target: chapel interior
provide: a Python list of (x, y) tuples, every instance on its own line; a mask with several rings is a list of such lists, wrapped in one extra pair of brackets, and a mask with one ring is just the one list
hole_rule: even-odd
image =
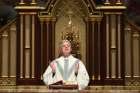
[(91, 93), (100, 91), (100, 93), (105, 92), (109, 92), (116, 93), (116, 91), (129, 93), (131, 92), (140, 93), (140, 9), (140, 0), (1, 0), (0, 3), (0, 93), (11, 92), (20, 92), (25, 93), (34, 92), (38, 93), (43, 92), (50, 93), (48, 87), (43, 83), (42, 78), (43, 74), (50, 62), (59, 56), (59, 42), (65, 39), (69, 40), (72, 45), (72, 54), (83, 62), (87, 70), (90, 77), (90, 81), (89, 86), (85, 89), (86, 93)]

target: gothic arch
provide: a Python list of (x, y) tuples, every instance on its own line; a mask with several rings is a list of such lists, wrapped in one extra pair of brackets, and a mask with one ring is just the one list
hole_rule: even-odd
[(92, 0), (48, 0), (45, 5), (46, 9), (44, 10), (48, 12), (46, 13), (53, 15), (57, 15), (57, 14), (61, 9), (64, 10), (62, 8), (66, 6), (67, 8), (71, 6), (72, 8), (73, 6), (75, 10), (78, 6), (79, 10), (77, 11), (82, 11), (84, 15), (93, 14), (95, 10), (95, 2)]
[(80, 57), (85, 63), (86, 61), (86, 50), (84, 48), (86, 45), (86, 35), (85, 37), (86, 31), (86, 26), (83, 20), (84, 19), (88, 16), (88, 9), (83, 1), (84, 0), (58, 0), (55, 5), (51, 12), (52, 16), (56, 17), (57, 19), (57, 21), (55, 25), (55, 37), (57, 37), (57, 39), (55, 39), (55, 56), (57, 57), (59, 55), (57, 49), (58, 51), (59, 43), (60, 42), (62, 38), (60, 37), (64, 36), (60, 33), (65, 33), (70, 30), (67, 29), (69, 20), (69, 15), (71, 15), (71, 19), (72, 23), (76, 29), (74, 31), (75, 34), (78, 30), (80, 32), (77, 34), (79, 37), (80, 46), (81, 44), (80, 49), (81, 47), (80, 51), (79, 49), (81, 57)]

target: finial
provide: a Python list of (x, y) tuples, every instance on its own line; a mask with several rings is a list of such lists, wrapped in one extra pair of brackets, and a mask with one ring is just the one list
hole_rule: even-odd
[(36, 5), (36, 0), (32, 0), (31, 4), (34, 5)]
[(121, 5), (122, 4), (121, 0), (117, 0), (116, 5)]
[(107, 0), (103, 3), (106, 5), (110, 5), (110, 4), (109, 0)]
[(25, 4), (24, 1), (25, 0), (20, 0), (20, 3), (18, 4), (22, 5)]

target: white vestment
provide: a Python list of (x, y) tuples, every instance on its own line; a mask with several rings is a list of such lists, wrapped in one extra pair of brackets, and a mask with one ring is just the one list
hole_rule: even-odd
[[(50, 66), (50, 64), (43, 75), (43, 80), (46, 85), (49, 85), (62, 80), (64, 82), (73, 82), (73, 84), (78, 84), (78, 86), (79, 90), (84, 89), (87, 85), (88, 87), (89, 80), (89, 76), (83, 63), (79, 60), (71, 55), (68, 58), (67, 56), (68, 62), (68, 70), (67, 74), (68, 76), (67, 80), (64, 80), (64, 76), (63, 74), (65, 73), (64, 68), (64, 59), (66, 59), (62, 56), (58, 58), (51, 62), (52, 64), (53, 62), (56, 68), (55, 74), (53, 77), (52, 68)], [(78, 68), (78, 72), (76, 76), (75, 72), (76, 71), (75, 69), (75, 64), (77, 63), (79, 64)]]

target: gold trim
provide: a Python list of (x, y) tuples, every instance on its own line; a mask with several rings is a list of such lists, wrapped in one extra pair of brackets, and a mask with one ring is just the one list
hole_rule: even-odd
[(110, 27), (111, 25), (111, 34), (110, 32), (111, 36), (110, 38), (111, 40), (111, 48), (116, 48), (116, 32), (117, 34), (116, 29), (116, 15), (111, 15), (110, 18), (111, 18), (110, 23), (111, 21)]
[(24, 27), (23, 18), (25, 16), (21, 15), (19, 16), (21, 17), (20, 20), (21, 20), (20, 27), (20, 36), (21, 34), (20, 38), (21, 42), (20, 40), (20, 52), (21, 50), (20, 57), (20, 78), (23, 78), (23, 25)]
[[(59, 2), (61, 0), (56, 0), (56, 1), (53, 6), (52, 11), (51, 12), (53, 16), (54, 14), (54, 13), (57, 7), (56, 6)], [(48, 12), (48, 11), (47, 10), (47, 12)]]
[[(49, 5), (48, 6), (47, 12), (51, 14), (54, 8), (53, 2), (54, 4), (57, 3), (56, 2), (57, 0), (55, 2), (55, 3), (54, 2), (54, 0), (51, 0)], [(51, 10), (51, 11), (50, 12), (50, 10)]]
[(30, 20), (31, 16), (29, 15), (25, 15), (25, 30), (24, 43), (24, 56), (25, 56), (24, 60), (25, 64), (25, 68), (23, 69), (25, 69), (25, 73), (23, 74), (25, 74), (25, 78), (30, 78), (30, 59), (31, 51), (31, 47), (30, 43), (31, 45), (30, 39), (31, 41), (31, 35), (30, 37), (31, 33), (31, 27)]
[[(101, 22), (99, 21), (98, 20), (97, 25), (98, 33), (97, 31), (98, 34), (98, 42), (100, 42), (100, 26)], [(99, 70), (101, 70), (100, 65), (98, 65), (98, 80), (100, 80), (101, 79), (100, 74), (101, 71)], [(97, 51), (99, 52), (98, 55), (98, 64), (101, 64), (100, 63), (100, 56), (99, 58), (100, 54), (100, 49)], [(98, 43), (98, 46), (100, 46), (100, 43)]]
[(106, 62), (107, 60), (107, 65), (105, 66), (107, 66), (106, 70), (107, 70), (106, 74), (106, 78), (109, 78), (109, 56), (110, 58), (109, 53), (109, 33), (110, 35), (109, 30), (109, 15), (106, 15), (106, 42), (108, 43), (106, 43), (107, 57)]
[(33, 14), (32, 19), (32, 47), (31, 45), (32, 49), (32, 78), (36, 78), (35, 77), (34, 73), (35, 75), (35, 71), (33, 70), (35, 70), (34, 65), (35, 67), (35, 59), (34, 61), (35, 57), (34, 55), (35, 53), (35, 16)]
[(95, 9), (96, 6), (95, 1), (91, 0), (92, 4)]
[(89, 14), (89, 11), (88, 6), (84, 0), (82, 0), (83, 4), (86, 8), (86, 9), (88, 12)]
[(31, 44), (30, 40), (30, 36), (31, 32), (30, 34), (31, 30), (31, 26), (30, 22), (31, 16), (29, 15), (25, 15), (25, 47), (24, 45), (25, 49), (30, 49), (31, 48), (30, 44)]
[(125, 78), (140, 78), (140, 76), (138, 76), (134, 75), (136, 76), (131, 77), (133, 76), (125, 76)]
[(4, 76), (6, 75), (2, 76), (1, 75), (0, 79), (3, 78), (15, 78), (17, 76)]
[(96, 9), (114, 9), (112, 10), (119, 9), (126, 9), (128, 7), (124, 6), (97, 6)]
[(132, 34), (133, 38), (139, 38), (140, 36), (139, 32), (135, 32)]
[(121, 16), (119, 14), (117, 17), (118, 21), (117, 25), (118, 31), (117, 30), (118, 34), (118, 78), (121, 78)]
[[(94, 11), (92, 7), (92, 4), (91, 4), (89, 0), (87, 0), (88, 4), (87, 6), (91, 8), (92, 14)], [(95, 8), (96, 6), (93, 4), (93, 5)], [(90, 11), (90, 13), (91, 13), (91, 12)]]
[(133, 76), (134, 77), (140, 77), (140, 76), (135, 76), (137, 75)]
[(90, 15), (87, 19), (86, 17), (86, 21), (101, 21), (103, 17), (102, 15)]
[[(91, 23), (90, 22), (91, 26), (90, 28), (92, 29), (93, 32), (95, 28), (95, 21), (93, 21)], [(92, 69), (93, 75), (92, 77), (94, 81), (96, 79), (95, 76), (94, 71), (95, 73), (95, 69)], [(95, 39), (96, 38), (92, 38), (92, 42), (90, 43), (94, 43)], [(92, 32), (92, 36), (96, 35), (94, 34), (96, 33)], [(92, 64), (95, 64), (95, 62), (94, 60)], [(88, 25), (88, 29), (89, 31), (89, 23)], [(95, 53), (94, 52), (94, 49), (93, 50), (91, 52)], [(96, 54), (91, 55), (94, 56)], [(93, 45), (93, 48), (95, 47)]]
[(8, 69), (9, 64), (8, 60), (9, 61), (8, 57), (9, 59), (8, 54), (9, 56), (9, 46), (8, 48), (9, 44), (9, 40), (8, 31), (7, 29), (5, 32), (4, 30), (2, 37), (3, 35), (2, 40), (2, 76), (7, 76), (8, 78), (8, 71), (9, 67)]
[[(135, 24), (134, 22), (127, 19), (128, 20), (126, 20), (128, 24), (130, 29), (131, 29), (131, 27), (137, 30), (138, 31), (140, 31), (140, 27)], [(128, 28), (128, 27), (127, 26), (127, 28)]]
[(18, 4), (23, 5), (25, 4), (24, 1), (25, 0), (20, 0), (20, 3)]
[(51, 16), (45, 15), (39, 15), (40, 21), (56, 21), (56, 18)]
[(93, 80), (95, 80), (95, 76), (93, 74), (92, 79)]
[(35, 0), (32, 0), (31, 5), (36, 5), (37, 4)]
[(98, 76), (98, 80), (101, 80), (101, 78), (99, 74)]
[(26, 14), (30, 15), (34, 15), (38, 13), (36, 12), (19, 12), (20, 15), (28, 15)]
[(16, 6), (15, 9), (30, 9), (28, 10), (33, 9), (45, 9), (45, 7), (35, 6)]
[(9, 86), (13, 85), (16, 85), (16, 77), (9, 77), (11, 78), (7, 77), (4, 77), (0, 78), (0, 86), (5, 85), (11, 85)]
[[(47, 2), (45, 2), (45, 7), (49, 6), (51, 1), (52, 0), (47, 0)], [(55, 1), (59, 1), (61, 0), (57, 0)]]
[(31, 5), (36, 5), (38, 3), (32, 2)]
[(8, 78), (16, 78), (16, 74), (15, 76), (11, 76)]
[(132, 75), (128, 76), (124, 76), (127, 78), (130, 78), (131, 76)]
[(106, 5), (110, 5), (110, 4), (109, 0), (107, 0), (103, 3)]
[(25, 54), (25, 78), (31, 78), (30, 75), (30, 57), (31, 53), (30, 49), (26, 49), (24, 50), (25, 52), (24, 56)]
[(104, 12), (104, 14), (118, 14), (119, 15), (124, 13), (121, 12)]
[(103, 4), (107, 5), (110, 5), (110, 2), (106, 2)]
[(1, 78), (8, 78), (8, 76), (4, 75), (6, 76), (2, 75)]
[(116, 5), (121, 5), (124, 4), (120, 1), (122, 0), (117, 0)]
[(111, 48), (111, 56), (110, 54), (111, 60), (110, 59), (111, 63), (111, 67), (110, 65), (111, 70), (111, 74), (110, 72), (111, 75), (111, 78), (116, 78), (116, 51), (118, 50), (114, 49), (112, 50)]
[(26, 3), (21, 2), (18, 4), (23, 5)]
[(11, 32), (9, 28), (8, 35), (8, 69), (7, 74), (8, 72), (8, 77), (10, 77), (11, 73), (11, 69), (12, 71), (11, 66), (11, 42), (12, 44), (11, 39)]
[(6, 34), (2, 34), (2, 38), (8, 38), (8, 35)]

